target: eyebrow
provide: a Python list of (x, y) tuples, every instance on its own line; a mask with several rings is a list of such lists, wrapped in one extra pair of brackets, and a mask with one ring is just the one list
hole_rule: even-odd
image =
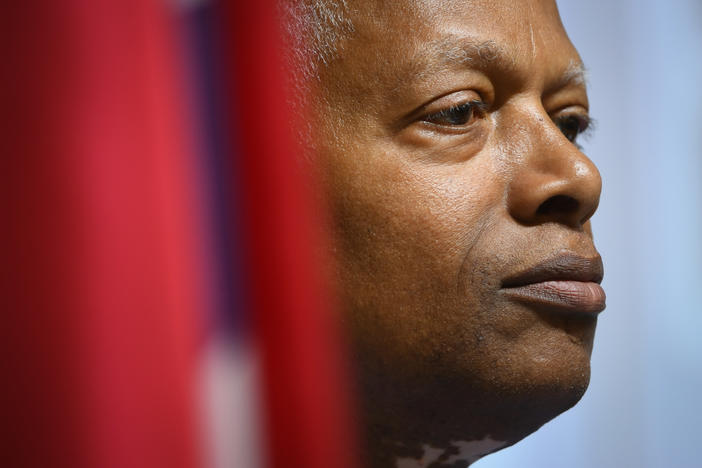
[[(505, 72), (515, 70), (516, 64), (509, 50), (492, 40), (482, 41), (471, 38), (455, 36), (451, 35), (441, 39), (422, 44), (422, 48), (409, 60), (407, 73), (405, 75), (410, 81), (422, 81), (427, 77), (457, 66), (471, 66), (484, 69), (490, 68)], [(549, 89), (558, 89), (571, 85), (585, 86), (587, 82), (587, 70), (580, 60), (571, 60), (561, 75), (548, 86)]]
[(472, 63), (476, 62), (483, 63), (490, 63), (508, 55), (507, 51), (492, 40), (482, 41), (478, 41), (470, 39), (457, 39), (453, 37), (452, 37), (430, 43), (428, 49), (437, 56), (447, 63)]
[(587, 69), (583, 63), (575, 60), (571, 60), (568, 66), (557, 82), (555, 87), (563, 87), (569, 84), (580, 85), (587, 85)]
[(411, 58), (408, 65), (412, 72), (413, 78), (420, 79), (453, 66), (470, 64), (483, 67), (499, 65), (507, 68), (514, 65), (506, 59), (509, 55), (505, 49), (492, 40), (482, 41), (462, 37), (448, 36), (448, 37), (423, 44), (421, 49)]

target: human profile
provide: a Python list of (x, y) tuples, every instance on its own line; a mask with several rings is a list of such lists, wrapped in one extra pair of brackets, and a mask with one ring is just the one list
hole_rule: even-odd
[(577, 138), (591, 126), (583, 63), (563, 28), (554, 0), (287, 0), (287, 21), (294, 40), (295, 82), (301, 91), (311, 120), (303, 138), (313, 150), (312, 162), (329, 209), (334, 259), (344, 318), (351, 339), (364, 431), (364, 461), (373, 468), (465, 467), (485, 455), (517, 442), (578, 402), (589, 384), (591, 349), (598, 314), (605, 308), (602, 261), (594, 245), (589, 220), (599, 204), (601, 178), (594, 164), (581, 152)]

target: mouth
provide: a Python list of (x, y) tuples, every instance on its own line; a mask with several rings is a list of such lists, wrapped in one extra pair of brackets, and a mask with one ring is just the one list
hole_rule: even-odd
[(534, 306), (562, 313), (596, 316), (606, 308), (606, 295), (600, 284), (603, 277), (603, 265), (600, 257), (589, 258), (570, 254), (564, 254), (548, 259), (514, 275), (510, 276), (503, 281), (501, 291), (513, 299)]

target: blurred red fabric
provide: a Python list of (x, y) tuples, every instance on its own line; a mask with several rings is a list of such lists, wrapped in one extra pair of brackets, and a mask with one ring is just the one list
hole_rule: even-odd
[(291, 114), (285, 93), (286, 87), (281, 49), (287, 45), (282, 43), (275, 1), (222, 3), (222, 25), (225, 60), (225, 80), (231, 87), (226, 101), (230, 110), (229, 135), (236, 140), (242, 156), (238, 164), (232, 165), (240, 176), (247, 260), (246, 269), (251, 279), (251, 299), (254, 310), (254, 326), (262, 356), (268, 465), (275, 468), (303, 467), (308, 468), (350, 468), (357, 465), (355, 422), (352, 415), (352, 395), (344, 346), (328, 278), (322, 276), (322, 252), (326, 234), (321, 227), (319, 208), (312, 196), (314, 183), (296, 155), (301, 149), (297, 146), (295, 127), (305, 116)]
[(187, 468), (199, 466), (199, 435), (194, 392), (199, 327), (200, 279), (191, 159), (174, 18), (164, 2), (137, 0), (101, 1), (83, 0), (29, 1), (5, 3), (0, 9), (2, 44), (2, 187), (3, 275), (1, 343), (3, 368), (1, 465), (8, 467), (54, 467)]
[[(0, 355), (2, 364), (0, 465), (8, 467), (53, 467), (188, 468), (202, 466), (201, 422), (196, 393), (201, 345), (206, 336), (202, 310), (205, 305), (199, 188), (194, 157), (177, 23), (171, 4), (153, 0), (25, 0), (0, 6), (1, 95), (0, 185), (2, 273)], [(224, 2), (222, 19), (231, 135), (235, 170), (230, 179), (241, 186), (247, 262), (255, 338), (263, 360), (268, 458), (270, 467), (349, 468), (355, 464), (355, 440), (346, 367), (332, 299), (320, 272), (317, 254), (323, 235), (296, 159), (290, 116), (282, 97), (284, 88), (274, 1)]]

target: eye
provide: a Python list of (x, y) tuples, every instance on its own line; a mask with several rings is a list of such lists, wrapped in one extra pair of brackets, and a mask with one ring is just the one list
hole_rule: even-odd
[(483, 116), (487, 108), (486, 104), (479, 100), (473, 100), (458, 104), (431, 114), (426, 115), (421, 119), (425, 122), (436, 125), (448, 127), (465, 126), (471, 124), (474, 120)]
[(575, 143), (579, 135), (584, 133), (591, 127), (592, 121), (590, 117), (586, 115), (578, 115), (573, 114), (555, 117), (554, 122), (569, 141)]

